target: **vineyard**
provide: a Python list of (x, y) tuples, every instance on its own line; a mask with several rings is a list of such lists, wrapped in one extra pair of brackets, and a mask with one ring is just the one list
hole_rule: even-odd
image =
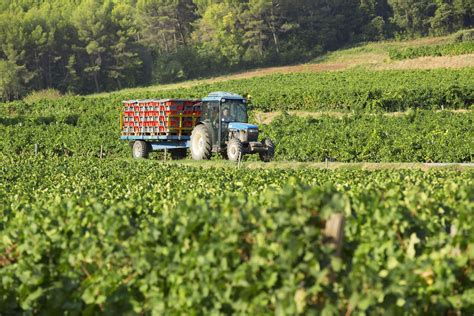
[(456, 70), (443, 69), (402, 71), (398, 70), (382, 71), (354, 70), (339, 72), (276, 74), (263, 77), (240, 80), (234, 80), (200, 85), (190, 88), (156, 91), (146, 93), (140, 92), (136, 94), (130, 93), (125, 96), (118, 93), (113, 93), (106, 99), (118, 101), (129, 98), (154, 98), (160, 95), (175, 98), (199, 98), (212, 91), (230, 91), (251, 97), (255, 108), (264, 111), (288, 110), (325, 111), (352, 111), (356, 110), (373, 111), (404, 111), (410, 108), (433, 109), (460, 109), (467, 108), (474, 103), (474, 67)]
[[(68, 96), (53, 100), (21, 101), (0, 104), (0, 288), (0, 314), (87, 315), (105, 314), (150, 315), (349, 315), (380, 314), (403, 315), (472, 315), (474, 311), (474, 239), (472, 217), (474, 210), (473, 168), (427, 170), (363, 170), (359, 168), (322, 169), (302, 168), (248, 168), (245, 160), (241, 169), (229, 164), (226, 168), (190, 166), (180, 163), (160, 163), (155, 155), (149, 160), (131, 160), (129, 143), (120, 141), (119, 116), (123, 99), (166, 98), (199, 98), (211, 91), (231, 91), (252, 97), (251, 121), (258, 121), (256, 111), (282, 111), (269, 124), (260, 126), (261, 137), (271, 137), (276, 145), (275, 161), (280, 162), (470, 162), (474, 162), (474, 67), (457, 70), (377, 71), (359, 70), (319, 73), (280, 74), (257, 78), (199, 85), (191, 88), (131, 93), (112, 93), (106, 96)], [(344, 242), (340, 254), (323, 234), (325, 221), (336, 212), (345, 216)], [(301, 117), (286, 113), (290, 110), (319, 111), (314, 117)]]
[[(327, 159), (342, 162), (474, 162), (472, 147), (474, 147), (474, 118), (472, 111), (457, 113), (447, 111), (437, 112), (427, 111), (413, 111), (401, 116), (363, 114), (351, 115), (347, 114), (341, 118), (326, 116), (318, 118), (301, 118), (289, 115), (282, 115), (267, 126), (262, 126), (263, 136), (268, 136), (275, 140), (277, 150), (275, 160), (322, 161)], [(1, 155), (10, 157), (34, 155), (36, 143), (38, 155), (42, 157), (100, 157), (102, 147), (102, 156), (110, 158), (124, 158), (130, 156), (130, 147), (118, 139), (120, 132), (117, 118), (119, 109), (108, 112), (104, 110), (79, 115), (63, 113), (45, 117), (41, 116), (18, 119), (5, 119), (0, 128), (0, 133), (8, 136), (0, 141)], [(83, 112), (79, 107), (78, 112)]]
[(361, 115), (345, 116), (339, 119), (328, 116), (324, 116), (320, 118), (300, 118), (295, 116), (285, 115), (279, 117), (264, 129), (264, 133), (276, 141), (276, 155), (279, 160), (310, 161), (323, 161), (327, 159), (342, 162), (370, 161), (375, 162), (470, 162), (474, 161), (474, 116), (470, 113), (453, 113), (448, 111), (436, 113), (429, 111), (412, 111), (403, 116), (371, 115)]
[(411, 47), (400, 49), (389, 49), (389, 55), (391, 59), (396, 60), (412, 59), (421, 57), (434, 56), (451, 56), (469, 54), (474, 54), (474, 41), (470, 41), (468, 42), (452, 43), (434, 46)]
[[(471, 108), (474, 101), (474, 68), (458, 70), (414, 71), (355, 71), (275, 75), (247, 80), (231, 81), (178, 90), (166, 90), (134, 95), (112, 94), (106, 97), (66, 97), (56, 100), (46, 100), (30, 103), (23, 101), (0, 104), (0, 133), (7, 136), (0, 140), (1, 156), (33, 155), (36, 143), (38, 155), (45, 157), (58, 156), (94, 157), (102, 156), (111, 158), (129, 157), (129, 146), (118, 140), (121, 99), (173, 97), (199, 98), (214, 90), (232, 91), (251, 95), (254, 109), (270, 111), (292, 109), (339, 111), (343, 112), (343, 118), (327, 116), (315, 119), (302, 119), (285, 115), (269, 125), (263, 127), (263, 133), (273, 138), (277, 143), (277, 160), (321, 161), (328, 159), (344, 162), (368, 161), (377, 162), (399, 161), (404, 162), (472, 162), (473, 116)], [(406, 115), (384, 115), (392, 111), (410, 109)], [(466, 109), (455, 114), (448, 110)]]

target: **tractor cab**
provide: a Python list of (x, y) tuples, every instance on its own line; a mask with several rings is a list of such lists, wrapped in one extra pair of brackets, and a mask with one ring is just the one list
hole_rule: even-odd
[(237, 94), (226, 92), (212, 92), (202, 100), (200, 121), (195, 127), (191, 136), (191, 153), (194, 159), (209, 159), (213, 152), (221, 154), (231, 160), (235, 161), (241, 158), (243, 154), (259, 153), (262, 161), (268, 161), (273, 158), (274, 148), (273, 144), (270, 139), (266, 139), (262, 142), (258, 142), (259, 131), (258, 126), (248, 123), (247, 104), (247, 100), (243, 97)]
[(239, 95), (226, 92), (214, 92), (202, 99), (201, 114), (201, 123), (207, 125), (211, 131), (213, 143), (213, 151), (219, 152), (221, 148), (228, 139), (229, 128), (235, 129), (236, 123), (242, 123), (237, 125), (241, 129), (247, 128), (247, 125), (259, 129), (255, 126), (248, 124), (247, 105), (246, 99)]

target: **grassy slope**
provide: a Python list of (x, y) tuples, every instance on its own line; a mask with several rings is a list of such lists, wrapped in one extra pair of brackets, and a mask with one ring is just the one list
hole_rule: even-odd
[[(357, 67), (377, 70), (396, 69), (421, 69), (474, 67), (474, 54), (448, 57), (426, 57), (409, 60), (395, 61), (391, 61), (388, 54), (389, 48), (401, 48), (443, 44), (448, 43), (452, 40), (452, 36), (447, 36), (443, 37), (430, 37), (407, 41), (389, 41), (361, 44), (351, 48), (344, 49), (329, 53), (314, 60), (312, 62), (298, 65), (263, 68), (237, 73), (204, 79), (191, 80), (178, 83), (157, 85), (120, 90), (119, 93), (126, 93), (149, 92), (180, 88), (186, 88), (202, 84), (212, 83), (230, 80), (251, 78), (264, 76), (277, 73), (293, 73), (308, 72), (339, 71)], [(91, 97), (100, 96), (105, 96), (111, 93), (90, 94)]]

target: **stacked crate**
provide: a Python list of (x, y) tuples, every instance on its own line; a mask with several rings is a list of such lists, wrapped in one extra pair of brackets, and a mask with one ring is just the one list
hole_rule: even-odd
[(137, 136), (190, 135), (191, 132), (201, 114), (200, 101), (196, 100), (170, 99), (151, 99), (147, 100), (133, 100), (123, 101), (123, 110), (121, 123), (122, 135), (127, 136)]

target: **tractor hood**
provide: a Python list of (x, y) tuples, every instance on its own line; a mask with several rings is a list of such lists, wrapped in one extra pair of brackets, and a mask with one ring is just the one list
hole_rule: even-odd
[(258, 126), (256, 125), (251, 124), (247, 123), (235, 122), (230, 122), (228, 126), (229, 129), (241, 130), (256, 129), (258, 130)]

